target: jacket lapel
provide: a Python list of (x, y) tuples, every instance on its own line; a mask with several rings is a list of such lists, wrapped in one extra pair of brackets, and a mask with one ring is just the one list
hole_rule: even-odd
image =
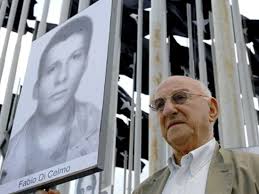
[(163, 168), (163, 172), (157, 176), (155, 176), (150, 180), (148, 184), (145, 188), (145, 193), (150, 193), (161, 194), (163, 190), (168, 178), (170, 174), (170, 171), (168, 167), (167, 166), (164, 170)]
[(216, 145), (212, 159), (209, 169), (207, 181), (206, 190), (206, 194), (231, 194), (232, 186), (233, 182), (233, 178), (232, 165), (227, 163), (224, 160), (222, 150), (219, 150), (219, 146), (217, 143)]

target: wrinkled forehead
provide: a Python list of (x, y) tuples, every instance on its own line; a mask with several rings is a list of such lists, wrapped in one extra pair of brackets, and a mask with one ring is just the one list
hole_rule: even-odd
[(184, 90), (194, 93), (204, 94), (203, 90), (202, 90), (200, 82), (191, 78), (183, 76), (174, 76), (170, 77), (161, 83), (158, 87), (155, 93), (155, 98), (167, 96), (177, 91)]

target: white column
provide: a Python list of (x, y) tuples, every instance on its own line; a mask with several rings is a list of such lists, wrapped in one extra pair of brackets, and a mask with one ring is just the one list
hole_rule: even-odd
[(120, 61), (121, 39), (121, 32), (122, 10), (122, 0), (112, 0), (112, 5), (111, 26), (110, 33), (114, 35), (112, 38), (114, 38), (113, 41), (108, 41), (114, 43), (114, 49), (110, 45), (109, 48), (113, 50), (111, 59), (113, 60), (108, 62), (112, 65), (112, 76), (111, 93), (108, 117), (108, 124), (107, 129), (109, 130), (107, 134), (107, 144), (105, 152), (105, 157), (104, 170), (102, 173), (102, 180), (101, 189), (109, 187), (109, 188), (113, 188), (114, 182), (115, 155), (116, 129), (116, 117), (117, 105), (118, 89), (118, 85), (119, 67)]
[(46, 31), (46, 25), (48, 13), (49, 10), (50, 0), (45, 0), (44, 3), (43, 11), (40, 23), (39, 22), (39, 27), (37, 33), (37, 38), (38, 38), (43, 35)]
[(220, 105), (221, 122), (220, 126), (223, 127), (219, 129), (222, 136), (220, 140), (223, 147), (231, 148), (238, 147), (245, 147), (246, 143), (245, 141), (244, 122), (242, 112), (240, 94), (240, 89), (236, 62), (235, 57), (233, 28), (229, 2), (225, 0), (212, 0), (213, 22), (215, 37), (215, 41), (216, 61), (217, 67), (218, 89), (219, 87), (218, 93)]
[(3, 0), (1, 3), (0, 14), (0, 30), (1, 28), (2, 27), (5, 15), (7, 6), (7, 0)]
[[(18, 1), (12, 1), (12, 3), (8, 19), (7, 28), (7, 29), (6, 33), (3, 47), (0, 60), (0, 83), (1, 81), (2, 75), (4, 67), (6, 54), (7, 50), (10, 37), (11, 32), (13, 27), (14, 19), (15, 16), (18, 3)], [(2, 130), (0, 127), (0, 131)]]
[(61, 11), (59, 23), (60, 24), (64, 22), (68, 19), (70, 11), (71, 0), (63, 0), (62, 2), (62, 6)]
[(127, 167), (128, 161), (127, 163), (128, 159), (128, 155), (126, 150), (124, 153), (124, 174), (123, 189), (123, 194), (126, 194), (126, 186), (127, 178), (126, 180), (127, 174)]
[[(215, 39), (214, 35), (213, 20), (212, 14), (213, 13), (209, 12), (209, 24), (210, 30), (211, 42), (211, 51), (212, 59), (213, 71), (214, 81), (214, 85), (216, 93), (217, 94), (215, 94), (218, 101), (219, 101), (219, 97), (218, 76), (218, 72), (216, 63), (215, 48)], [(218, 119), (219, 138), (222, 139), (223, 139), (223, 137), (222, 130), (219, 129), (222, 129), (221, 122), (221, 114), (219, 114)]]
[(188, 31), (189, 45), (189, 65), (190, 77), (193, 77), (191, 78), (195, 79), (195, 70), (193, 52), (193, 45), (192, 28), (192, 23), (191, 8), (191, 4), (187, 3), (186, 7), (187, 13), (187, 27)]
[(90, 4), (90, 0), (79, 0), (78, 11), (78, 13), (87, 8)]
[(21, 90), (20, 79), (18, 85), (16, 92), (16, 94), (13, 101), (12, 108), (10, 112), (10, 117), (7, 128), (7, 131), (11, 130), (11, 127), (12, 129), (14, 119), (15, 113), (17, 106), (20, 95), (20, 88)]
[[(154, 95), (157, 87), (163, 79), (164, 80), (168, 75), (168, 57), (166, 41), (166, 0), (157, 1), (159, 0), (151, 0), (150, 25), (150, 45), (149, 68), (149, 92), (151, 100), (154, 99)], [(149, 173), (151, 174), (160, 169), (166, 165), (167, 157), (167, 149), (166, 144), (162, 137), (160, 130), (159, 122), (157, 116), (155, 112), (150, 111), (149, 118)]]
[(7, 84), (7, 88), (6, 90), (3, 104), (0, 117), (0, 132), (1, 130), (0, 143), (1, 143), (4, 135), (4, 131), (6, 130), (9, 112), (10, 112), (10, 108), (12, 97), (13, 86), (14, 84), (15, 78), (18, 62), (20, 52), (22, 37), (24, 33), (29, 8), (30, 0), (25, 0), (23, 4), (22, 11), (19, 24), (18, 31), (18, 36), (14, 51), (13, 58)]
[(136, 89), (137, 93), (136, 106), (135, 128), (135, 132), (134, 161), (134, 188), (135, 188), (139, 185), (140, 181), (141, 167), (141, 154), (142, 126), (142, 121), (141, 100), (141, 96), (142, 76), (142, 56), (143, 50), (142, 52), (143, 44), (143, 0), (139, 0), (138, 3), (138, 17), (137, 22), (138, 26), (137, 37), (137, 70), (136, 75), (137, 73), (136, 80), (137, 85)]
[[(131, 105), (130, 126), (129, 148), (129, 152), (128, 169), (129, 173), (128, 174), (128, 194), (131, 194), (132, 190), (132, 177), (133, 159), (133, 153), (134, 135), (134, 127), (135, 123), (134, 106), (134, 80), (132, 89), (133, 88), (132, 92)], [(135, 63), (134, 61), (133, 72), (133, 81), (135, 78)]]
[(238, 60), (238, 67), (239, 71), (240, 81), (242, 96), (242, 103), (244, 112), (244, 116), (247, 133), (248, 145), (251, 146), (259, 145), (259, 140), (257, 127), (258, 123), (257, 114), (254, 105), (253, 99), (254, 95), (252, 86), (251, 73), (250, 74), (251, 70), (250, 66), (248, 66), (247, 55), (246, 45), (245, 43), (242, 25), (241, 17), (239, 9), (238, 0), (234, 0), (236, 1), (232, 1), (232, 8), (234, 28), (235, 35), (236, 41), (236, 45)]
[(200, 0), (196, 0), (196, 13), (197, 27), (198, 43), (199, 61), (199, 77), (202, 82), (207, 86), (208, 85), (207, 76), (207, 69), (205, 57), (204, 42), (203, 44), (204, 34), (204, 22), (202, 5), (202, 1)]

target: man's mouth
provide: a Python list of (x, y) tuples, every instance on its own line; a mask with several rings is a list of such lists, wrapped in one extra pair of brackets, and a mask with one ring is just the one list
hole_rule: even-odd
[(63, 90), (59, 90), (61, 91), (56, 92), (50, 96), (50, 98), (55, 100), (59, 99), (63, 97), (67, 90), (65, 89)]
[(181, 121), (176, 121), (178, 122), (173, 122), (168, 125), (167, 129), (169, 129), (173, 127), (177, 127), (175, 126), (185, 123)]

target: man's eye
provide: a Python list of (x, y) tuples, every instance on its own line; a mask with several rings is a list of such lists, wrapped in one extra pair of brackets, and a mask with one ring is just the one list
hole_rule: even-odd
[(185, 102), (187, 98), (187, 95), (184, 93), (179, 93), (178, 95), (178, 93), (172, 96), (173, 101), (180, 104)]
[(53, 72), (56, 68), (56, 66), (52, 66), (47, 69), (47, 74), (49, 74)]
[(77, 52), (73, 53), (72, 57), (70, 57), (74, 60), (77, 60), (81, 58), (83, 55), (82, 51), (75, 51)]
[(79, 58), (83, 55), (80, 53), (76, 53), (78, 54), (74, 54), (72, 57), (74, 60)]
[(159, 99), (155, 101), (155, 106), (157, 110), (159, 110), (163, 108), (165, 103), (163, 99)]
[(86, 190), (91, 191), (93, 190), (93, 187), (90, 185), (89, 184), (86, 188)]

